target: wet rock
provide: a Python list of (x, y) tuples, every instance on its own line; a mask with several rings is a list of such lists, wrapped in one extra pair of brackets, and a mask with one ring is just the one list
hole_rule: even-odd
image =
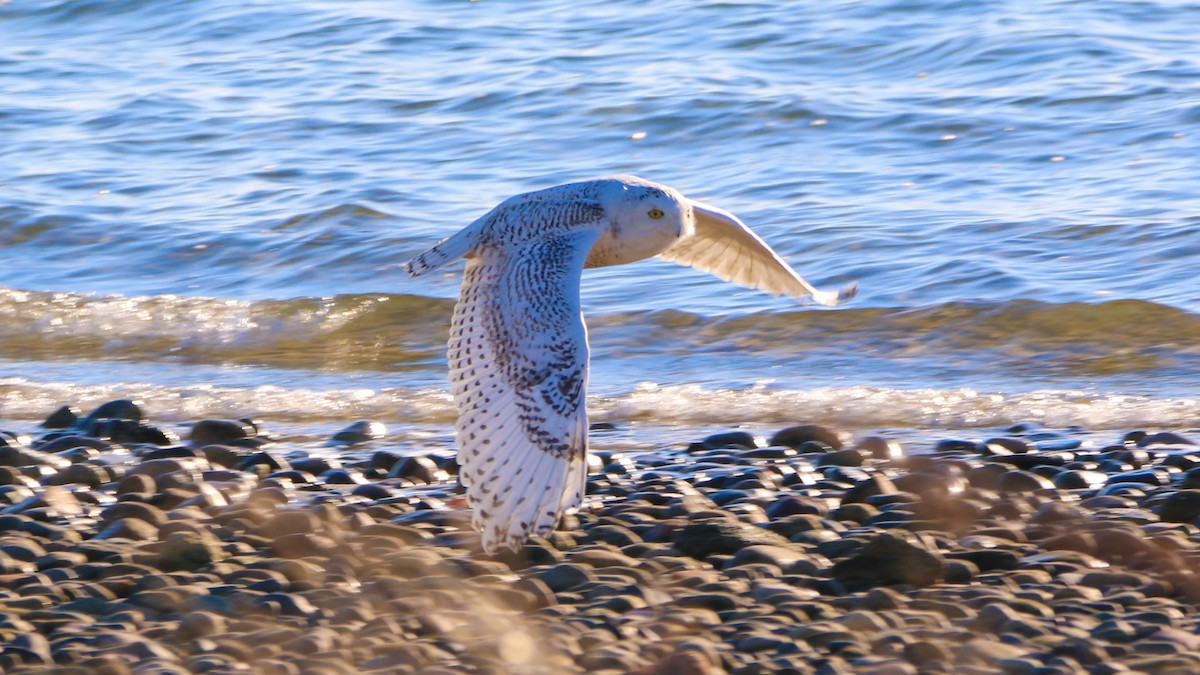
[(240, 420), (216, 419), (206, 419), (195, 423), (192, 427), (187, 441), (193, 446), (200, 447), (211, 445), (225, 445), (238, 440), (248, 438), (255, 435), (256, 431), (252, 426)]
[(850, 590), (863, 590), (877, 586), (903, 584), (919, 588), (937, 583), (943, 577), (943, 567), (941, 558), (923, 548), (916, 546), (901, 538), (888, 533), (874, 536), (855, 556), (836, 562), (831, 570), (832, 576)]
[(839, 432), (821, 425), (811, 424), (805, 424), (786, 428), (774, 434), (769, 441), (769, 446), (783, 446), (798, 448), (806, 443), (815, 442), (822, 444), (834, 450), (839, 450), (844, 446), (844, 442)]
[(238, 462), (236, 468), (240, 470), (247, 470), (253, 467), (263, 467), (272, 472), (279, 471), (286, 471), (291, 470), (291, 465), (285, 458), (272, 452), (266, 450), (253, 453)]
[(412, 456), (405, 457), (394, 463), (388, 474), (388, 478), (403, 478), (417, 482), (428, 484), (436, 482), (440, 478), (445, 478), (445, 474), (440, 471), (434, 461), (427, 457)]
[(59, 486), (49, 486), (40, 492), (28, 497), (17, 503), (0, 511), (0, 514), (18, 514), (38, 509), (48, 509), (60, 516), (71, 516), (80, 515), (83, 511), (83, 507), (73, 493)]
[(758, 447), (753, 435), (744, 431), (731, 431), (711, 435), (705, 438), (701, 443), (706, 449), (723, 449), (727, 448), (740, 449), (754, 449)]
[(875, 459), (897, 459), (903, 456), (903, 449), (899, 442), (880, 436), (869, 436), (863, 438), (856, 443), (854, 448), (865, 455)]
[(887, 477), (880, 473), (875, 473), (864, 480), (860, 481), (842, 495), (841, 501), (843, 505), (854, 503), (865, 503), (870, 498), (880, 495), (891, 495), (899, 492), (894, 483)]
[(1017, 470), (1007, 472), (999, 477), (996, 488), (1001, 492), (1012, 493), (1024, 493), (1042, 490), (1054, 490), (1055, 486), (1052, 481), (1040, 475), (1026, 471)]
[(194, 570), (222, 560), (226, 557), (218, 540), (207, 531), (187, 531), (183, 532), (174, 532), (167, 536), (162, 547), (158, 552), (156, 564), (163, 570)]
[(165, 446), (179, 443), (179, 437), (173, 432), (139, 421), (120, 419), (100, 419), (88, 424), (83, 430), (92, 436), (109, 440), (114, 443), (128, 445), (140, 444)]
[(145, 419), (141, 401), (128, 399), (118, 399), (101, 404), (76, 424), (79, 429), (88, 429), (99, 420), (126, 420), (139, 422)]
[(1200, 516), (1200, 489), (1184, 489), (1172, 494), (1162, 501), (1157, 510), (1159, 516), (1164, 522), (1185, 523), (1191, 522)]
[(938, 453), (969, 454), (986, 454), (986, 449), (984, 445), (977, 441), (957, 439), (941, 439), (935, 444), (934, 451)]
[(854, 467), (862, 466), (865, 460), (862, 453), (855, 449), (843, 449), (825, 453), (816, 461), (819, 467), (835, 466)]
[(60, 485), (77, 484), (86, 486), (90, 488), (97, 488), (108, 482), (108, 476), (101, 467), (90, 464), (72, 464), (53, 475), (42, 480), (44, 485)]
[(382, 423), (365, 420), (360, 420), (333, 435), (329, 441), (334, 444), (358, 444), (383, 439), (386, 434), (386, 426)]
[(1144, 436), (1136, 441), (1138, 447), (1146, 447), (1156, 445), (1198, 445), (1195, 441), (1181, 434), (1173, 432), (1160, 432)]
[(595, 580), (595, 574), (589, 566), (576, 563), (562, 563), (551, 567), (539, 573), (536, 578), (554, 593), (560, 593), (574, 588), (578, 586)]
[(67, 429), (73, 427), (79, 422), (81, 411), (77, 408), (70, 406), (62, 406), (49, 415), (41, 424), (42, 427), (48, 429)]
[(158, 528), (143, 520), (135, 518), (118, 518), (110, 522), (99, 531), (93, 539), (98, 540), (104, 540), (117, 538), (138, 541), (150, 541), (158, 538)]
[(789, 543), (786, 539), (775, 533), (768, 530), (736, 521), (724, 521), (709, 520), (690, 523), (679, 530), (674, 537), (674, 547), (685, 555), (702, 560), (711, 554), (735, 554), (744, 547), (756, 545), (770, 545), (787, 547)]

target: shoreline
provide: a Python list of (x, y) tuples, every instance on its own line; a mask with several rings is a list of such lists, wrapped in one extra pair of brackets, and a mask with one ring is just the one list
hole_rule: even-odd
[(353, 462), (273, 440), (251, 420), (198, 420), (184, 440), (148, 421), (135, 401), (110, 401), (83, 417), (60, 409), (40, 437), (0, 436), (0, 663), (6, 672), (123, 673), (597, 673), (686, 674), (814, 672), (934, 673), (1181, 672), (1200, 670), (1200, 447), (1187, 437), (1160, 429), (1114, 434), (1108, 447), (1085, 447), (1077, 435), (1018, 424), (988, 443), (951, 439), (905, 446), (877, 435), (857, 438), (815, 424), (781, 428), (762, 448), (746, 431), (727, 432), (649, 452), (593, 452), (586, 508), (516, 554), (486, 558), (455, 488), (453, 456), (441, 449), (417, 457), (390, 453), (370, 425), (355, 424), (331, 439), (362, 458)]

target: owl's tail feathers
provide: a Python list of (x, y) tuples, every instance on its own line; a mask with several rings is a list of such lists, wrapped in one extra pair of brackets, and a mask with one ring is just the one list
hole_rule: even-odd
[(469, 255), (474, 247), (473, 228), (467, 228), (448, 238), (406, 263), (405, 267), (410, 277), (417, 277), (438, 269), (461, 258)]

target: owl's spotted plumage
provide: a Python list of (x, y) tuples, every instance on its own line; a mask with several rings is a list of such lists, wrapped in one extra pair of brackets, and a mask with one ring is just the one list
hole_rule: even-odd
[(622, 176), (562, 185), (513, 197), (407, 264), (409, 274), (416, 277), (465, 256), (468, 260), (448, 342), (451, 388), (459, 414), (456, 429), (461, 478), (473, 509), (473, 525), (482, 532), (484, 549), (491, 554), (501, 548), (518, 549), (530, 533), (546, 534), (561, 516), (582, 504), (586, 477), (587, 422), (585, 400), (589, 358), (586, 330), (580, 311), (579, 288), (582, 269), (631, 262), (656, 255), (707, 271), (731, 282), (797, 298), (811, 297), (828, 306), (854, 295), (853, 284), (837, 293), (816, 291), (738, 219), (725, 211), (687, 199), (673, 189), (634, 177)]

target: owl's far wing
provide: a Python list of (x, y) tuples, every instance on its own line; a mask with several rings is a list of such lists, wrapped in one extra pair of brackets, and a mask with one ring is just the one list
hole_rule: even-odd
[(545, 534), (553, 529), (560, 515), (581, 505), (586, 479), (587, 422), (585, 400), (589, 356), (586, 329), (581, 316), (579, 290), (583, 266), (605, 223), (581, 223), (559, 234), (506, 247), (493, 244), (468, 261), (459, 300), (454, 311), (449, 350), (451, 388), (459, 413), (456, 436), (459, 449), (460, 476), (473, 509), (473, 525), (482, 532), (484, 549), (490, 554), (501, 548), (518, 549), (530, 533)]
[(693, 235), (682, 238), (662, 253), (658, 257), (711, 273), (726, 281), (767, 292), (775, 296), (784, 295), (798, 299), (811, 297), (820, 304), (833, 306), (854, 296), (857, 290), (856, 284), (851, 283), (838, 291), (821, 291), (812, 286), (795, 272), (780, 256), (733, 214), (713, 206), (690, 200), (695, 216), (695, 231)]

